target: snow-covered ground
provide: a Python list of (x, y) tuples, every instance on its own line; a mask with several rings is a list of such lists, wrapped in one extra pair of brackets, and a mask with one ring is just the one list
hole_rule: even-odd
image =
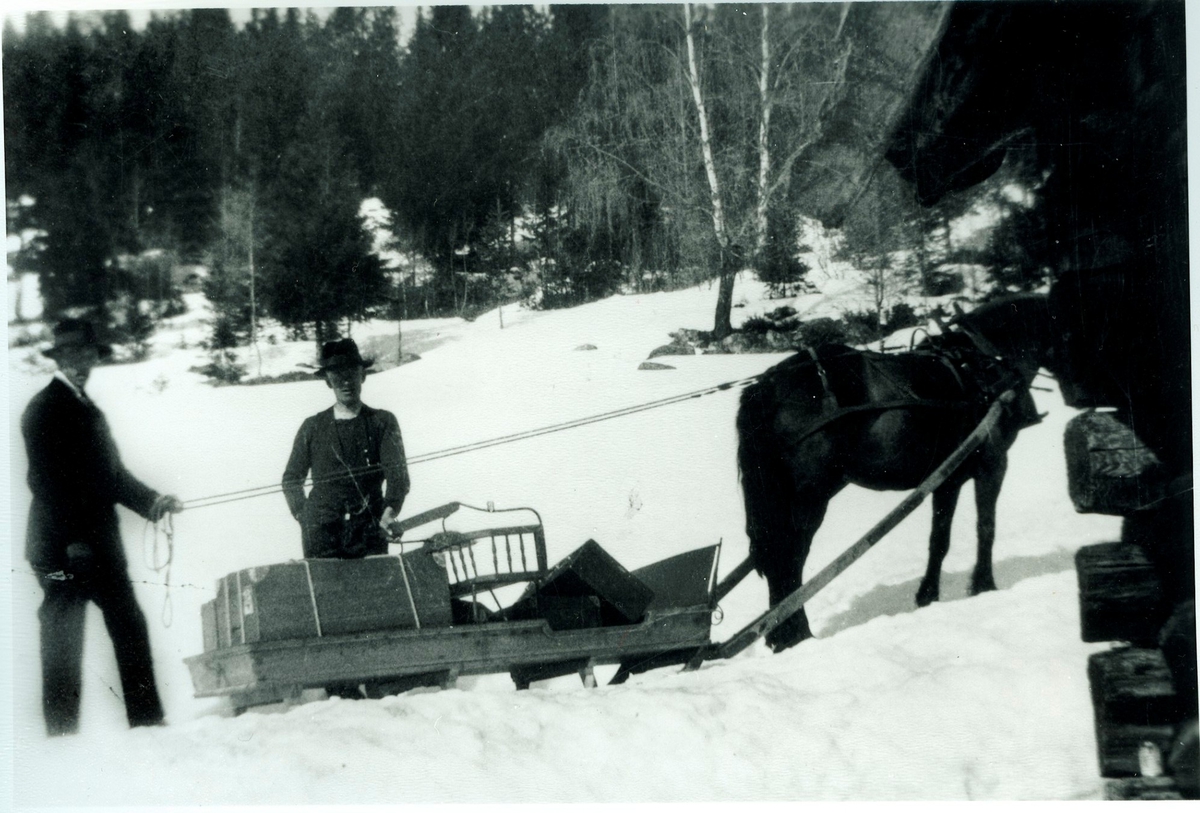
[[(18, 415), (52, 370), (17, 348), (9, 358), (15, 805), (53, 805), (748, 800), (1097, 799), (1100, 789), (1084, 662), (1100, 646), (1080, 644), (1073, 552), (1084, 544), (1117, 538), (1116, 518), (1076, 515), (1067, 497), (1061, 438), (1070, 411), (1053, 391), (1034, 394), (1047, 419), (1017, 440), (999, 508), (995, 593), (966, 598), (967, 578), (974, 561), (974, 510), (969, 486), (964, 492), (945, 569), (942, 602), (918, 611), (912, 601), (925, 561), (930, 508), (924, 506), (810, 603), (816, 639), (776, 656), (759, 643), (738, 657), (685, 675), (674, 667), (636, 676), (624, 685), (585, 690), (576, 677), (555, 679), (518, 693), (506, 675), (464, 678), (453, 691), (420, 690), (381, 700), (318, 700), (283, 711), (229, 717), (217, 701), (195, 699), (183, 658), (201, 652), (199, 609), (224, 573), (298, 557), (300, 535), (279, 494), (184, 512), (176, 517), (170, 590), (146, 563), (154, 538), (143, 520), (120, 509), (132, 576), (148, 620), (169, 727), (129, 731), (125, 726), (111, 647), (95, 608), (89, 614), (81, 734), (47, 741), (40, 718), (36, 611), (41, 594), (23, 562), (21, 544), (28, 501)], [(716, 288), (704, 286), (674, 293), (617, 297), (566, 311), (534, 312), (510, 306), (476, 319), (404, 323), (405, 347), (423, 358), (368, 377), (363, 399), (398, 414), (410, 456), (587, 416), (753, 375), (784, 358), (779, 355), (670, 357), (674, 370), (638, 371), (638, 364), (676, 328), (710, 326)], [(746, 555), (734, 427), (737, 389), (610, 421), (415, 466), (405, 516), (453, 500), (539, 509), (552, 563), (593, 537), (629, 569), (721, 540), (723, 573)], [(278, 482), (300, 420), (332, 403), (321, 381), (214, 388), (188, 368), (203, 363), (201, 314), (191, 311), (157, 336), (150, 360), (96, 369), (88, 389), (108, 415), (127, 465), (150, 485), (189, 500)], [(812, 575), (894, 506), (903, 495), (850, 488), (834, 499), (807, 566)], [(725, 599), (714, 639), (722, 640), (766, 608), (766, 585), (754, 575)], [(312, 344), (265, 343), (261, 374), (275, 375), (311, 358)], [(735, 321), (777, 307), (756, 282), (739, 280)], [(396, 325), (356, 326), (355, 338), (383, 354)], [(807, 316), (828, 306), (828, 293), (794, 303)]]

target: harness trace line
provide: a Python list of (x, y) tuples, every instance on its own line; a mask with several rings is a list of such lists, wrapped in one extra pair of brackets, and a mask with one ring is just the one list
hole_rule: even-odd
[[(543, 427), (409, 457), (407, 461), (409, 466), (537, 437), (679, 403), (752, 383), (760, 377), (756, 375), (710, 386), (702, 389)], [(186, 508), (197, 509), (281, 493), (282, 485), (273, 484), (198, 498), (185, 503)], [(348, 468), (343, 472), (321, 478), (307, 478), (304, 484), (311, 485), (320, 482), (329, 482), (381, 470), (381, 466), (377, 463), (362, 467)]]
[[(762, 373), (681, 394), (546, 426), (412, 456), (406, 461), (410, 466), (551, 434), (679, 403), (739, 387), (744, 387), (758, 380)], [(186, 502), (186, 507), (194, 510), (248, 499), (282, 493), (282, 484), (272, 484), (202, 497)], [(320, 478), (307, 478), (302, 485), (311, 485), (343, 479), (349, 477), (357, 481), (357, 476), (381, 470), (381, 465), (376, 463), (360, 467), (346, 467), (346, 471)], [(949, 402), (937, 402), (918, 399), (904, 404), (886, 404), (886, 408), (929, 406), (943, 408), (950, 406)], [(808, 348), (820, 375), (824, 372), (814, 352)], [(954, 332), (947, 325), (942, 332)], [(965, 334), (975, 340), (971, 333), (965, 330)], [(954, 325), (961, 327), (961, 322), (953, 321)], [(860, 412), (859, 407), (849, 409)]]

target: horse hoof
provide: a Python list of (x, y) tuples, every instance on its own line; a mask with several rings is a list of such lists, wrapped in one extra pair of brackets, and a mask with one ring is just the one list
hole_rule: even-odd
[(986, 592), (997, 590), (997, 587), (993, 580), (989, 579), (981, 583), (977, 583), (973, 581), (970, 591), (970, 595), (974, 596)]
[(939, 599), (938, 591), (929, 589), (922, 587), (916, 595), (915, 599), (917, 607), (925, 607)]
[(767, 642), (773, 654), (778, 654), (797, 645), (802, 642), (805, 638), (795, 638), (784, 641), (774, 641), (768, 640)]
[(789, 625), (785, 623), (771, 632), (766, 637), (766, 643), (771, 649), (773, 653), (777, 654), (798, 644), (813, 636), (806, 622), (799, 628), (788, 629)]

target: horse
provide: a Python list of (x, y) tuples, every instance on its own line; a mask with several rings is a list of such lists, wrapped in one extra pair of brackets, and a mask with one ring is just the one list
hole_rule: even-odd
[[(1002, 298), (955, 317), (948, 331), (926, 338), (906, 352), (876, 353), (833, 344), (801, 351), (768, 370), (742, 392), (737, 415), (738, 455), (752, 565), (767, 580), (772, 608), (801, 585), (805, 559), (831, 499), (850, 483), (879, 491), (915, 489), (973, 431), (998, 395), (1010, 388), (1018, 396), (1004, 408), (999, 421), (978, 449), (933, 493), (933, 517), (928, 565), (915, 597), (918, 607), (938, 600), (941, 565), (948, 550), (951, 525), (961, 487), (974, 479), (977, 508), (978, 554), (969, 589), (973, 595), (996, 588), (992, 568), (996, 505), (1007, 466), (1007, 452), (1021, 429), (1040, 421), (1029, 390), (1039, 368), (1056, 369), (1059, 341), (1045, 295), (1027, 294)], [(767, 643), (777, 653), (812, 636), (807, 617), (802, 608), (768, 634)]]

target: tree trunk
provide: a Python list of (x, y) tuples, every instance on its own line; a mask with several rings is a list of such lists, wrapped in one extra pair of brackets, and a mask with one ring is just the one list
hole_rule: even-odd
[(758, 138), (759, 163), (757, 185), (757, 205), (755, 215), (755, 261), (761, 263), (766, 247), (768, 231), (768, 190), (770, 166), (769, 133), (772, 104), (769, 91), (770, 46), (769, 35), (769, 5), (764, 3), (761, 7), (762, 19), (760, 44), (761, 48), (761, 63), (759, 75), (760, 116)]
[(403, 353), (402, 348), (403, 336), (402, 319), (398, 314), (397, 323), (397, 365), (403, 362)]
[(261, 351), (258, 344), (256, 291), (255, 240), (254, 221), (255, 217), (256, 189), (252, 184), (250, 195), (249, 207), (248, 242), (248, 256), (250, 284), (249, 288), (250, 308), (250, 334), (251, 344), (255, 351), (258, 363), (258, 377), (262, 376), (262, 362)]
[(926, 212), (922, 210), (917, 219), (918, 238), (916, 244), (916, 252), (921, 296), (928, 296), (930, 288), (929, 281), (929, 254), (927, 238), (929, 221)]
[(702, 92), (695, 46), (690, 5), (685, 3), (683, 7), (685, 20), (685, 32), (688, 60), (688, 77), (694, 103), (696, 107), (699, 121), (702, 158), (709, 186), (714, 231), (719, 243), (723, 249), (727, 243), (727, 237), (722, 194), (716, 170), (709, 127), (707, 111)]
[(718, 341), (732, 334), (731, 317), (734, 284), (738, 266), (738, 259), (735, 253), (731, 248), (726, 247), (721, 250), (721, 270), (717, 304), (714, 320), (713, 337)]
[(713, 226), (716, 239), (721, 251), (721, 274), (717, 308), (714, 321), (713, 336), (719, 340), (733, 332), (730, 325), (734, 277), (736, 270), (736, 261), (730, 248), (725, 218), (722, 193), (716, 169), (706, 107), (701, 87), (693, 30), (690, 5), (685, 2), (683, 6), (688, 68), (688, 79), (699, 121), (702, 158), (710, 190)]
[(19, 272), (15, 275), (16, 285), (9, 288), (13, 291), (14, 301), (14, 307), (13, 311), (16, 324), (23, 324), (26, 320), (23, 314), (23, 292), (24, 286), (22, 274)]

